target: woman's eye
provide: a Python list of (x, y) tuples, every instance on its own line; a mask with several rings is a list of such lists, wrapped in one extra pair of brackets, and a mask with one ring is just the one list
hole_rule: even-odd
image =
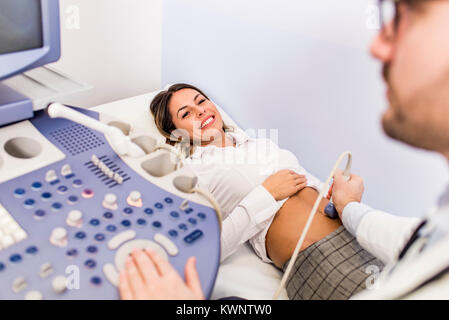
[(189, 113), (189, 111), (187, 111), (187, 112), (183, 114), (182, 118), (184, 119)]
[(206, 100), (204, 99), (203, 99), (199, 101), (199, 104), (201, 104)]

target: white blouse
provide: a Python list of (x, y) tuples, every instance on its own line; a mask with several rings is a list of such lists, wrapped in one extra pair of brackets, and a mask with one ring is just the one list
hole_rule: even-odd
[(248, 240), (259, 257), (265, 262), (272, 262), (267, 256), (265, 244), (265, 236), (276, 213), (287, 199), (276, 201), (272, 196), (262, 185), (265, 179), (280, 170), (290, 169), (300, 174), (306, 175), (307, 185), (319, 191), (321, 187), (321, 182), (302, 167), (292, 152), (279, 148), (275, 143), (268, 139), (262, 138), (254, 139), (238, 128), (233, 131), (225, 133), (235, 141), (235, 146), (223, 147), (209, 146), (197, 147), (192, 156), (186, 159), (186, 163), (197, 176), (199, 186), (208, 190), (215, 198), (222, 211), (223, 216), (221, 242), (221, 257), (222, 261), (233, 253)]

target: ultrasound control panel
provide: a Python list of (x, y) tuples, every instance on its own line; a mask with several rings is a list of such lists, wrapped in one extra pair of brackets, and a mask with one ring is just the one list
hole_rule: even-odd
[[(220, 233), (215, 211), (211, 207), (191, 200), (188, 194), (182, 196), (167, 191), (133, 170), (112, 150), (104, 136), (81, 125), (62, 119), (51, 119), (43, 112), (38, 112), (30, 122), (51, 144), (64, 154), (63, 159), (0, 183), (0, 299), (118, 299), (118, 274), (124, 267), (124, 260), (134, 248), (151, 248), (173, 264), (179, 274), (183, 277), (185, 263), (190, 256), (196, 256), (199, 275), (206, 297), (210, 296), (217, 273), (220, 255)], [(27, 151), (16, 151), (12, 145), (9, 156), (18, 158), (26, 167)], [(83, 113), (98, 119), (97, 112), (82, 110)], [(0, 171), (10, 169), (4, 160), (0, 165)]]

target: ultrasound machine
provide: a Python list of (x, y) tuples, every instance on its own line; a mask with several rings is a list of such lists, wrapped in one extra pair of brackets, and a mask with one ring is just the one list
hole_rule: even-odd
[[(0, 0), (0, 299), (118, 299), (118, 277), (130, 252), (135, 248), (152, 248), (171, 263), (183, 277), (185, 263), (190, 256), (196, 256), (198, 271), (205, 296), (209, 298), (215, 282), (220, 258), (220, 227), (219, 210), (213, 200), (196, 187), (196, 177), (184, 166), (176, 150), (145, 130), (145, 126), (126, 121), (126, 117), (115, 116), (95, 109), (86, 109), (57, 103), (64, 95), (84, 89), (82, 84), (46, 65), (60, 58), (59, 0)], [(149, 115), (147, 104), (151, 96), (146, 95), (140, 104)], [(123, 112), (123, 107), (116, 104), (110, 108)]]

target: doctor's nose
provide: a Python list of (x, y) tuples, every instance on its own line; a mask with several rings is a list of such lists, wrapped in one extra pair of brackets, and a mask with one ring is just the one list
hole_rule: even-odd
[(371, 44), (370, 51), (371, 55), (383, 63), (387, 63), (391, 61), (393, 56), (393, 49), (394, 41), (393, 28), (394, 30), (393, 21), (392, 23), (387, 24), (383, 30), (381, 30), (373, 40)]

